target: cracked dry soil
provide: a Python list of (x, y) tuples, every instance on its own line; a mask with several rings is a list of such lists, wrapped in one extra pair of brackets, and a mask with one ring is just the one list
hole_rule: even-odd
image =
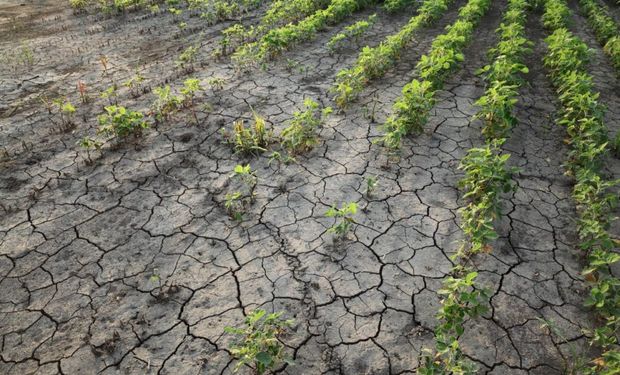
[[(297, 322), (285, 342), (296, 363), (277, 372), (285, 374), (415, 374), (424, 348), (432, 348), (441, 281), (453, 265), (449, 259), (463, 237), (458, 225), (460, 160), (468, 149), (482, 143), (479, 123), (471, 119), (484, 86), (475, 71), (486, 63), (485, 51), (494, 44), (505, 1), (496, 1), (475, 32), (473, 47), (468, 49), (461, 69), (448, 80), (423, 134), (406, 140), (401, 158), (394, 163), (372, 142), (418, 60), (445, 26), (456, 19), (459, 0), (435, 26), (421, 31), (391, 73), (371, 86), (346, 112), (332, 115), (320, 132), (321, 144), (291, 165), (269, 164), (267, 155), (242, 159), (221, 141), (218, 131), (238, 118), (251, 118), (250, 107), (265, 117), (275, 132), (281, 131), (305, 97), (331, 106), (329, 90), (336, 72), (354, 62), (359, 46), (352, 45), (331, 56), (324, 45), (341, 25), (320, 33), (316, 40), (297, 47), (264, 69), (237, 75), (231, 62), (209, 58), (223, 31), (233, 20), (206, 27), (199, 18), (189, 18), (187, 30), (180, 32), (169, 13), (153, 16), (140, 12), (110, 18), (72, 14), (65, 1), (0, 2), (0, 51), (6, 60), (18, 57), (22, 45), (34, 50), (34, 65), (2, 63), (0, 76), (0, 374), (229, 374), (235, 365), (227, 349), (232, 337), (223, 333), (223, 326), (240, 324), (245, 314), (256, 308), (282, 312)], [(519, 122), (504, 147), (521, 171), (515, 178), (519, 189), (506, 200), (493, 253), (475, 258), (483, 283), (491, 292), (491, 310), (481, 318), (470, 322), (460, 342), (466, 355), (477, 363), (481, 374), (562, 374), (590, 350), (582, 330), (596, 325), (593, 314), (582, 306), (587, 290), (580, 273), (584, 263), (576, 244), (572, 180), (562, 174), (567, 149), (564, 130), (553, 123), (557, 102), (540, 62), (545, 51), (539, 13), (529, 13), (528, 34), (535, 44), (516, 114)], [(130, 78), (138, 66), (150, 88), (167, 83), (179, 87), (187, 76), (173, 66), (178, 54), (189, 45), (200, 45), (199, 62), (191, 75), (204, 81), (216, 76), (227, 79), (221, 91), (209, 90), (199, 98), (198, 125), (186, 111), (144, 133), (142, 138), (94, 153), (91, 165), (75, 142), (93, 131), (105, 100), (96, 98), (111, 82), (102, 76), (100, 55), (108, 56), (110, 74), (117, 83)], [(602, 102), (608, 107), (607, 124), (615, 135), (620, 120), (620, 86), (612, 68), (578, 12), (575, 30), (595, 51), (592, 69)], [(258, 175), (257, 200), (241, 223), (230, 219), (222, 206), (229, 175), (235, 164), (250, 163)], [(40, 103), (40, 96), (66, 96), (78, 104), (77, 81), (86, 82), (92, 103), (78, 106), (74, 128), (61, 130)], [(335, 243), (327, 230), (333, 222), (323, 216), (329, 206), (355, 200), (361, 205), (354, 231), (347, 242)], [(372, 46), (399, 29), (414, 12), (389, 17), (378, 8), (353, 15), (356, 20), (378, 11), (378, 22), (364, 41)], [(154, 97), (147, 89), (136, 98), (121, 90), (119, 104), (146, 112)], [(371, 199), (362, 194), (365, 177), (378, 175), (380, 185)], [(257, 22), (265, 7), (242, 17), (245, 24)], [(617, 160), (609, 161), (610, 175), (620, 176)], [(365, 116), (371, 107), (376, 110), (377, 124)], [(542, 321), (551, 322), (552, 330), (543, 327)]]

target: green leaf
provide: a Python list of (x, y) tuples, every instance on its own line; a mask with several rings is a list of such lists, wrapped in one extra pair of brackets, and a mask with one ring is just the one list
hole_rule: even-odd
[(256, 360), (260, 363), (267, 367), (272, 363), (272, 358), (268, 353), (264, 352), (259, 352), (256, 356)]

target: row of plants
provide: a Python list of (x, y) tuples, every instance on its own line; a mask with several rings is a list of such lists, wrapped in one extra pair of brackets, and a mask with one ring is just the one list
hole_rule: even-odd
[(594, 31), (598, 41), (604, 47), (604, 51), (609, 55), (615, 68), (620, 72), (620, 31), (616, 23), (609, 13), (609, 9), (604, 4), (600, 4), (597, 0), (580, 0), (579, 3), (581, 8), (586, 15), (590, 24)]
[(385, 0), (383, 6), (383, 7), (387, 12), (391, 13), (395, 13), (415, 4), (417, 2), (414, 0)]
[(465, 320), (474, 318), (487, 311), (488, 293), (476, 284), (477, 273), (468, 260), (475, 254), (492, 252), (491, 244), (498, 236), (493, 224), (501, 213), (501, 195), (513, 191), (516, 187), (511, 177), (518, 169), (506, 166), (511, 154), (503, 154), (501, 148), (509, 130), (515, 122), (512, 112), (521, 80), (518, 74), (528, 72), (522, 61), (529, 48), (529, 42), (524, 36), (524, 27), (528, 5), (527, 0), (510, 0), (502, 23), (497, 31), (500, 35), (500, 42), (488, 52), (493, 62), (481, 69), (487, 83), (485, 94), (475, 103), (481, 108), (475, 117), (484, 121), (483, 131), (486, 141), (484, 146), (468, 150), (459, 167), (466, 174), (459, 182), (459, 186), (464, 192), (463, 199), (468, 203), (459, 210), (461, 226), (466, 238), (458, 250), (451, 258), (455, 265), (439, 293), (443, 296), (438, 317), (439, 323), (435, 330), (436, 347), (432, 355), (427, 356), (419, 373), (424, 375), (439, 374), (474, 374), (477, 368), (462, 355), (458, 339), (463, 334)]
[(330, 4), (327, 8), (318, 10), (313, 14), (295, 24), (291, 23), (279, 28), (272, 29), (255, 42), (249, 43), (245, 45), (233, 55), (233, 59), (237, 62), (245, 66), (252, 63), (261, 62), (272, 58), (278, 55), (292, 46), (301, 42), (309, 40), (315, 37), (317, 32), (324, 29), (329, 25), (333, 25), (343, 20), (354, 12), (362, 9), (376, 1), (374, 0), (332, 0)]
[(234, 58), (241, 63), (249, 60), (253, 55), (253, 51), (252, 47), (253, 43), (271, 30), (281, 27), (288, 24), (293, 24), (312, 14), (318, 10), (329, 6), (329, 0), (275, 0), (271, 4), (256, 26), (246, 27), (239, 23), (231, 26), (222, 32), (223, 36), (220, 41), (221, 49), (217, 55), (225, 55), (236, 51)]
[(366, 19), (361, 20), (354, 23), (350, 25), (345, 27), (344, 30), (331, 37), (327, 44), (327, 48), (332, 52), (341, 47), (346, 43), (352, 41), (358, 43), (363, 35), (376, 23), (377, 15), (373, 14)]
[(581, 249), (586, 253), (588, 265), (582, 274), (590, 285), (590, 293), (585, 304), (597, 311), (601, 324), (589, 333), (593, 343), (602, 349), (602, 354), (593, 360), (590, 367), (583, 371), (588, 374), (609, 375), (620, 373), (620, 347), (617, 339), (620, 328), (620, 280), (611, 272), (611, 268), (620, 261), (620, 255), (617, 251), (619, 242), (609, 234), (609, 228), (613, 220), (612, 211), (616, 205), (618, 196), (610, 192), (611, 188), (620, 184), (620, 180), (606, 180), (602, 169), (604, 161), (609, 155), (609, 139), (603, 119), (605, 109), (598, 102), (598, 94), (592, 85), (592, 77), (587, 71), (590, 51), (585, 43), (567, 30), (569, 9), (563, 0), (546, 0), (543, 23), (552, 33), (546, 40), (548, 51), (543, 61), (557, 93), (561, 107), (557, 123), (566, 128), (570, 147), (569, 157), (566, 165), (567, 173), (576, 179), (572, 194), (577, 206), (578, 219), (577, 226)]
[(360, 53), (353, 67), (339, 71), (336, 77), (336, 83), (333, 90), (336, 95), (335, 100), (339, 107), (344, 108), (348, 103), (357, 98), (363, 89), (371, 80), (381, 77), (393, 66), (403, 50), (413, 39), (417, 31), (424, 27), (431, 25), (443, 15), (453, 0), (424, 0), (415, 17), (411, 18), (407, 24), (397, 33), (389, 36), (376, 47), (365, 46)]
[(330, 4), (327, 8), (318, 10), (313, 14), (295, 24), (291, 23), (282, 27), (271, 29), (257, 41), (246, 44), (233, 55), (233, 59), (242, 65), (246, 66), (250, 64), (267, 60), (272, 58), (280, 54), (294, 45), (311, 39), (315, 37), (317, 32), (323, 30), (328, 26), (340, 22), (355, 12), (362, 9), (375, 2), (375, 0), (332, 0)]
[(380, 139), (384, 146), (392, 150), (396, 150), (400, 148), (403, 137), (413, 132), (421, 132), (434, 103), (434, 93), (441, 88), (445, 79), (457, 66), (464, 59), (462, 51), (471, 39), (474, 29), (491, 4), (491, 0), (469, 0), (467, 4), (460, 9), (459, 16), (456, 22), (446, 28), (447, 32), (435, 38), (428, 54), (422, 56), (416, 67), (420, 80), (416, 79), (404, 86), (401, 97), (395, 103), (393, 107), (394, 114), (390, 116), (384, 126), (385, 133)]

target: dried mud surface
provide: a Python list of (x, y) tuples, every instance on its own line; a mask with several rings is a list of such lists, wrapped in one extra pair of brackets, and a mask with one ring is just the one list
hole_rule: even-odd
[[(233, 20), (206, 27), (198, 18), (189, 18), (187, 30), (180, 34), (170, 15), (135, 13), (113, 18), (72, 14), (63, 0), (13, 5), (0, 2), (1, 52), (14, 62), (24, 44), (34, 49), (34, 65), (0, 64), (0, 374), (229, 374), (235, 365), (227, 349), (231, 337), (222, 332), (225, 325), (239, 325), (249, 310), (283, 311), (297, 322), (285, 341), (296, 364), (277, 371), (286, 374), (415, 374), (423, 349), (432, 347), (441, 282), (453, 264), (449, 259), (462, 239), (456, 210), (464, 204), (456, 185), (462, 173), (456, 167), (467, 150), (482, 143), (474, 102), (483, 93), (484, 84), (474, 72), (487, 63), (486, 50), (497, 42), (495, 31), (507, 2), (496, 1), (477, 29), (461, 69), (451, 77), (440, 95), (424, 134), (406, 140), (400, 160), (389, 163), (385, 152), (372, 142), (420, 56), (427, 51), (433, 38), (456, 18), (459, 0), (436, 26), (422, 31), (389, 75), (367, 88), (362, 98), (343, 113), (331, 115), (321, 132), (321, 144), (292, 164), (269, 163), (267, 155), (245, 159), (235, 155), (217, 132), (239, 118), (251, 118), (251, 107), (278, 133), (307, 97), (330, 106), (334, 74), (356, 60), (358, 45), (331, 56), (324, 45), (343, 25), (319, 33), (317, 40), (298, 46), (264, 69), (238, 75), (230, 61), (209, 58), (224, 30)], [(478, 364), (481, 374), (562, 374), (590, 350), (582, 330), (597, 324), (591, 312), (582, 306), (587, 289), (582, 278), (583, 256), (576, 247), (575, 209), (571, 196), (573, 181), (562, 173), (567, 149), (564, 130), (553, 123), (557, 102), (541, 62), (545, 49), (539, 14), (531, 13), (527, 31), (535, 44), (516, 114), (519, 122), (504, 147), (521, 171), (514, 177), (519, 189), (506, 198), (494, 252), (475, 258), (483, 282), (491, 291), (491, 309), (484, 317), (470, 322), (460, 342), (466, 355)], [(173, 62), (188, 45), (200, 45), (199, 62), (191, 75), (206, 82), (211, 77), (226, 78), (223, 91), (208, 90), (199, 98), (198, 125), (187, 111), (145, 132), (142, 138), (94, 152), (91, 165), (75, 142), (94, 131), (105, 100), (79, 105), (74, 129), (59, 129), (57, 116), (50, 116), (40, 102), (41, 95), (66, 96), (78, 104), (76, 82), (85, 81), (92, 97), (111, 84), (102, 74), (99, 56), (107, 55), (115, 82), (126, 80), (139, 68), (151, 88), (168, 82), (178, 88), (187, 77)], [(603, 103), (608, 107), (607, 124), (615, 135), (620, 125), (620, 85), (612, 68), (580, 14), (575, 13), (575, 31), (595, 50), (591, 69)], [(223, 206), (229, 173), (238, 163), (250, 163), (258, 175), (257, 198), (242, 223), (230, 219)], [(334, 222), (323, 215), (330, 205), (356, 200), (362, 209), (355, 218), (358, 223), (347, 241), (335, 243), (327, 230)], [(414, 12), (389, 17), (376, 8), (354, 15), (357, 20), (379, 11), (378, 22), (364, 41), (372, 46), (400, 28)], [(131, 109), (147, 111), (155, 96), (147, 92), (135, 99), (122, 90), (118, 102)], [(379, 175), (380, 185), (371, 199), (362, 194), (365, 177)], [(244, 16), (243, 23), (256, 22), (264, 8)], [(617, 159), (609, 160), (609, 175), (620, 176)], [(374, 109), (376, 123), (366, 116)]]

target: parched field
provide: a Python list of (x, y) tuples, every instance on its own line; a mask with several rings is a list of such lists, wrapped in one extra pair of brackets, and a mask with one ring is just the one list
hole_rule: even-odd
[[(274, 13), (282, 1), (224, 1), (242, 7), (222, 16), (193, 8), (198, 4), (213, 10), (214, 1), (159, 2), (159, 8), (133, 6), (106, 14), (93, 3), (76, 12), (67, 1), (0, 1), (0, 374), (231, 374), (237, 367), (239, 336), (224, 327), (244, 327), (244, 319), (255, 311), (280, 312), (280, 319), (295, 319), (272, 338), (282, 355), (257, 356), (238, 369), (239, 374), (256, 374), (265, 365), (269, 374), (319, 374), (620, 374), (618, 267), (619, 210), (614, 205), (620, 173), (620, 41), (608, 42), (589, 13), (602, 9), (619, 37), (620, 6), (611, 0), (549, 0), (536, 4), (518, 0), (426, 0), (423, 4), (444, 3), (447, 7), (417, 25), (405, 42), (390, 50), (374, 73), (357, 58), (364, 46), (381, 46), (425, 9), (417, 1), (387, 1), (403, 7), (389, 13), (381, 1), (358, 0), (343, 17), (332, 17), (314, 33), (277, 43), (263, 37), (291, 22), (290, 29), (344, 1), (292, 0), (308, 6)], [(368, 27), (331, 49), (327, 43), (347, 26), (370, 18)], [(285, 130), (295, 122), (311, 130), (302, 147), (293, 148)], [(263, 119), (266, 139), (243, 151), (242, 137), (252, 133)], [(493, 88), (509, 94), (492, 97), (500, 112), (478, 100)], [(488, 78), (506, 60), (514, 63), (505, 80)], [(401, 90), (413, 80), (431, 85), (425, 91)], [(349, 204), (356, 209), (333, 218), (325, 213)], [(170, 96), (158, 99), (158, 88), (170, 85)], [(498, 27), (512, 23), (516, 34), (503, 34)], [(234, 24), (244, 24), (246, 34), (229, 32)], [(514, 43), (508, 50), (496, 51), (502, 40)], [(342, 95), (344, 83), (352, 85), (353, 95)], [(123, 106), (134, 120), (113, 112)], [(193, 77), (200, 86), (187, 92)], [(328, 106), (334, 111), (322, 117), (319, 112)], [(487, 155), (473, 161), (475, 149)], [(454, 38), (440, 46), (444, 34)], [(309, 98), (318, 108), (303, 106)]]

